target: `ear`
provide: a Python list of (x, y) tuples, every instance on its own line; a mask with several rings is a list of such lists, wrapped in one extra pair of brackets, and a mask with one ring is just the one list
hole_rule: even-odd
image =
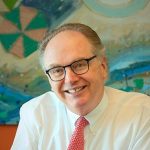
[(101, 60), (101, 67), (102, 75), (105, 81), (108, 77), (108, 68), (107, 61), (106, 57), (102, 57)]

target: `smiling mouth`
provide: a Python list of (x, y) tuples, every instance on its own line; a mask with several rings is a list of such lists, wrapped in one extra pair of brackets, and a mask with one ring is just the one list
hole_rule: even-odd
[(83, 87), (80, 87), (68, 90), (65, 90), (66, 93), (73, 94), (77, 93), (83, 90), (86, 86), (81, 86)]

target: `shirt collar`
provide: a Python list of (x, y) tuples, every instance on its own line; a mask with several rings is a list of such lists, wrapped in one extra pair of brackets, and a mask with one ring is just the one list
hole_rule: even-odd
[(75, 127), (75, 123), (76, 121), (80, 116), (76, 114), (71, 111), (66, 107), (67, 113), (69, 120), (69, 121), (71, 125), (72, 131)]
[(97, 130), (97, 125), (96, 127), (97, 123), (96, 123), (102, 116), (104, 111), (108, 104), (108, 97), (105, 91), (104, 92), (103, 96), (100, 102), (94, 110), (85, 116), (85, 117), (89, 122), (91, 131), (94, 132), (98, 131)]

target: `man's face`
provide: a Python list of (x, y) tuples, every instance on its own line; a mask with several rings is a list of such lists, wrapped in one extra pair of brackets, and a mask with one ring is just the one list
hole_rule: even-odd
[[(71, 69), (70, 67), (65, 67), (66, 73), (65, 78), (60, 81), (52, 81), (50, 78), (49, 81), (52, 88), (52, 89), (63, 103), (65, 103), (68, 108), (75, 113), (81, 115), (85, 115), (91, 111), (97, 106), (101, 99), (103, 95), (104, 85), (104, 80), (105, 80), (107, 76), (107, 72), (106, 63), (104, 59), (100, 61), (97, 56), (89, 62), (89, 70), (85, 74), (79, 75), (75, 74)], [(63, 31), (58, 34), (53, 38), (51, 40), (47, 45), (45, 51), (43, 59), (44, 61), (44, 65), (46, 69), (49, 69), (55, 66), (65, 66), (70, 64), (77, 60), (89, 58), (95, 55), (92, 52), (93, 48), (86, 37), (80, 33), (75, 31)]]

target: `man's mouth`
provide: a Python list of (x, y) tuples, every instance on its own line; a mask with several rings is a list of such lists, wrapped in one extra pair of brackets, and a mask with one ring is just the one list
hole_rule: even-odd
[(72, 89), (66, 90), (64, 91), (70, 94), (73, 94), (81, 91), (87, 86), (82, 86), (80, 87), (74, 88)]

